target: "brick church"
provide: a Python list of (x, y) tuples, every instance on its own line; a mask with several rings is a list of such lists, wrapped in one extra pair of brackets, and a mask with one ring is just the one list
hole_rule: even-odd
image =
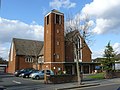
[[(72, 44), (68, 44), (68, 41), (66, 41), (66, 38), (64, 34), (64, 14), (56, 10), (53, 10), (47, 14), (44, 19), (44, 42), (42, 41), (29, 40), (23, 39), (13, 38), (11, 45), (9, 57), (9, 61), (8, 70), (9, 73), (13, 73), (17, 70), (25, 68), (33, 68), (41, 70), (44, 69), (49, 69), (53, 70), (56, 74), (60, 71), (66, 71), (66, 73), (71, 74), (75, 74), (76, 72), (76, 59), (74, 53), (74, 48)], [(91, 55), (92, 53), (90, 49), (86, 43), (85, 43), (85, 47), (81, 50), (80, 49), (79, 67), (81, 72), (86, 73), (91, 73), (94, 69), (94, 65), (91, 60)], [(74, 36), (75, 36), (75, 34), (79, 33), (80, 39), (79, 37), (79, 42), (81, 43), (85, 42), (83, 39), (78, 31), (73, 31), (68, 33), (67, 37), (70, 38)]]

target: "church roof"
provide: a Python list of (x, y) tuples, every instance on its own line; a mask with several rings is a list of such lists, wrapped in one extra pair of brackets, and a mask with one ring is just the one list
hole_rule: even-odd
[(75, 31), (71, 31), (66, 34), (65, 39), (67, 42), (67, 39), (72, 39), (77, 35), (79, 34), (80, 37), (80, 34), (78, 30), (73, 30)]
[(53, 9), (52, 12), (57, 13), (63, 14), (63, 13), (55, 9)]
[(79, 31), (77, 30), (73, 30), (75, 31), (71, 31), (67, 33), (65, 37), (65, 41), (70, 42), (72, 42), (72, 44), (74, 40), (73, 39), (77, 37), (75, 36), (80, 36), (80, 37), (85, 44), (85, 47), (87, 47), (91, 53), (92, 53), (92, 52), (85, 41), (83, 37), (81, 36)]
[(44, 51), (43, 53), (43, 46), (44, 42), (42, 41), (31, 40), (23, 39), (13, 38), (13, 42), (15, 47), (16, 53), (18, 55), (24, 55), (37, 56), (35, 55), (39, 56), (37, 55), (43, 55)]

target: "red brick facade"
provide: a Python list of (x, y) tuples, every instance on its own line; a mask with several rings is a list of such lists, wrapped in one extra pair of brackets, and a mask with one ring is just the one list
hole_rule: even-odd
[[(74, 74), (76, 66), (74, 59), (74, 49), (72, 44), (67, 44), (67, 42), (65, 42), (64, 31), (64, 14), (59, 12), (55, 10), (53, 10), (45, 16), (44, 21), (44, 53), (43, 51), (44, 58), (44, 62), (38, 64), (38, 68), (39, 70), (44, 69), (49, 69), (53, 70), (56, 75), (59, 71), (63, 71), (65, 70), (71, 73), (72, 74)], [(15, 46), (13, 46), (13, 55), (11, 59), (11, 53), (12, 47), (10, 51), (9, 61), (9, 65), (8, 71), (9, 73), (13, 73), (15, 71), (19, 69), (28, 68), (36, 68), (36, 64), (32, 63), (25, 62), (25, 55), (17, 55), (17, 50), (14, 49), (16, 49)], [(85, 42), (85, 47), (83, 48), (81, 52), (82, 54), (82, 62), (91, 62), (91, 52), (89, 48)], [(70, 62), (74, 64), (69, 64)], [(14, 42), (12, 44), (14, 45)], [(82, 41), (83, 43), (83, 40)]]
[[(53, 69), (54, 67), (58, 67), (62, 69), (63, 71), (63, 63), (65, 59), (64, 48), (64, 15), (61, 13), (52, 12), (50, 13), (47, 15), (46, 14), (44, 21), (45, 19), (44, 26), (44, 62), (46, 63), (50, 63), (49, 66), (50, 69)], [(57, 19), (57, 15), (61, 18), (61, 22), (59, 23), (55, 22), (57, 21), (56, 17)]]

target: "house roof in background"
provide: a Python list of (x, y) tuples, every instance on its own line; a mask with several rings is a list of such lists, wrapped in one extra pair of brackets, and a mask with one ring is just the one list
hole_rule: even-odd
[(115, 58), (120, 59), (120, 54), (119, 54), (115, 56)]
[(28, 55), (32, 56), (36, 56), (37, 54), (37, 56), (41, 54), (43, 54), (43, 46), (44, 42), (42, 41), (31, 40), (23, 39), (13, 38), (13, 42), (15, 47), (16, 53), (18, 55), (24, 55), (28, 56), (26, 55), (30, 56)]

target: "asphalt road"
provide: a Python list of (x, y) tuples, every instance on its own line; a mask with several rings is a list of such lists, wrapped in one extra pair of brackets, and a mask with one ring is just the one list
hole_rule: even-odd
[[(0, 87), (3, 86), (7, 89), (5, 90), (57, 90), (56, 88), (72, 87), (73, 86), (77, 85), (77, 82), (71, 83), (55, 84), (44, 84), (44, 81), (42, 80), (33, 80), (29, 78), (30, 79), (24, 78), (16, 77), (12, 75), (6, 74), (4, 75), (0, 75)], [(120, 86), (120, 78), (115, 78), (117, 79), (100, 80), (90, 81), (86, 81), (82, 82), (86, 84), (84, 85), (89, 84), (99, 83), (100, 85), (88, 87), (79, 88), (71, 89), (69, 90), (117, 90)]]
[[(28, 78), (24, 78), (16, 77), (12, 75), (0, 75), (0, 86), (2, 86), (6, 88), (8, 90), (52, 90), (55, 88), (51, 85), (52, 86), (44, 84), (44, 81), (42, 80), (33, 80), (29, 78), (28, 80)], [(51, 89), (48, 89), (49, 88)]]

